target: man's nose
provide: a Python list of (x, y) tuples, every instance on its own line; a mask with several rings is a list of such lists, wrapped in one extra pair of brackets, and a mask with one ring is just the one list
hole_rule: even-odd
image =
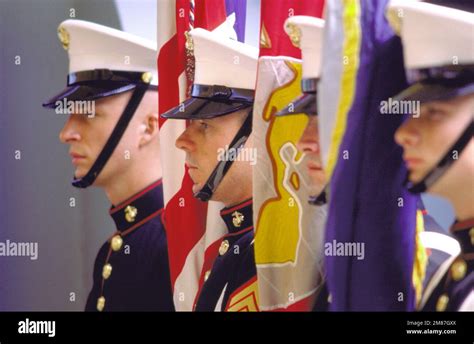
[(399, 127), (395, 133), (395, 140), (397, 144), (403, 147), (414, 146), (419, 142), (420, 136), (414, 123), (415, 119), (408, 119)]
[(186, 152), (190, 152), (194, 151), (196, 147), (196, 142), (192, 139), (192, 135), (188, 126), (185, 131), (176, 139), (175, 146), (179, 149), (183, 150)]
[(310, 120), (307, 125), (302, 135), (296, 145), (298, 149), (302, 152), (311, 152), (315, 153), (319, 152), (318, 132), (317, 125), (314, 120)]
[(81, 137), (78, 130), (77, 120), (75, 115), (70, 115), (72, 116), (69, 116), (64, 126), (60, 132), (59, 134), (59, 138), (62, 143), (68, 143), (72, 141), (78, 141), (82, 138)]

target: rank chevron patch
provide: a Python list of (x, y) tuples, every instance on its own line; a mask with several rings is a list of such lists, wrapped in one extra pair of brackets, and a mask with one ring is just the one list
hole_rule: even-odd
[(259, 298), (258, 289), (257, 277), (254, 277), (235, 291), (229, 298), (225, 311), (232, 312), (255, 312), (259, 311), (258, 302)]

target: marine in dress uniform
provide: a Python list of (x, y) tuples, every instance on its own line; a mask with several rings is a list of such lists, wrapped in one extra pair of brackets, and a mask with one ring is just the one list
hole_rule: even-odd
[(420, 197), (417, 207), (423, 217), (424, 232), (419, 233), (419, 235), (422, 247), (424, 248), (428, 259), (426, 266), (422, 289), (424, 291), (427, 287), (429, 282), (442, 265), (448, 260), (456, 256), (460, 253), (460, 246), (458, 242), (448, 230), (441, 227), (425, 208)]
[[(253, 105), (256, 79), (258, 50), (255, 48), (223, 36), (217, 33), (198, 28), (190, 31), (195, 60), (195, 76), (190, 98), (161, 116), (165, 118), (186, 120), (207, 119), (232, 114), (245, 109), (250, 110), (246, 118), (229, 146), (228, 150), (237, 150), (245, 144), (251, 132), (252, 116), (251, 109)], [(228, 233), (222, 240), (217, 257), (210, 271), (205, 274), (205, 281), (199, 292), (195, 306), (195, 311), (208, 311), (259, 310), (255, 300), (244, 304), (238, 301), (256, 294), (256, 272), (253, 242), (254, 234), (252, 212), (252, 200), (250, 199), (232, 207), (221, 210), (221, 215), (227, 226)], [(204, 202), (210, 200), (232, 164), (233, 160), (223, 160), (218, 162), (202, 188), (193, 195)], [(242, 180), (242, 183), (251, 182)]]
[(425, 291), (425, 297), (422, 302), (424, 311), (457, 311), (459, 310), (474, 311), (474, 244), (474, 219), (464, 221), (456, 222), (450, 229), (451, 232), (461, 245), (461, 253), (447, 260), (436, 272), (430, 280)]
[[(318, 18), (307, 16), (292, 16), (285, 21), (285, 30), (288, 35), (294, 44), (302, 49), (303, 76), (301, 87), (303, 95), (293, 101), (276, 115), (280, 116), (284, 116), (303, 113), (309, 116), (317, 116), (317, 84), (320, 77), (320, 71), (322, 43), (324, 26), (324, 20)], [(426, 276), (429, 277), (439, 268), (442, 263), (452, 255), (458, 253), (456, 250), (456, 242), (451, 237), (447, 236), (432, 217), (426, 211), (423, 204), (420, 199), (418, 208), (423, 212), (425, 232), (423, 233), (424, 247), (428, 249), (429, 257)], [(314, 307), (314, 311), (324, 311), (328, 310), (330, 299), (330, 295), (326, 284), (324, 284), (316, 300)], [(309, 199), (310, 203), (317, 206), (322, 206), (326, 201), (326, 191), (324, 188), (320, 195), (315, 195)], [(424, 281), (425, 285), (429, 278)], [(307, 125), (312, 125), (309, 121)], [(442, 241), (442, 245), (438, 244)]]
[(93, 277), (93, 286), (88, 298), (85, 311), (174, 311), (171, 288), (166, 237), (161, 218), (164, 206), (162, 181), (159, 180), (140, 192), (117, 206), (112, 206), (109, 212), (116, 226), (117, 231), (100, 249), (95, 262)]
[(198, 311), (212, 311), (216, 310), (229, 311), (256, 310), (249, 307), (249, 304), (240, 304), (239, 292), (245, 293), (246, 287), (251, 286), (256, 280), (256, 273), (253, 242), (254, 238), (254, 233), (252, 209), (252, 200), (248, 200), (236, 206), (222, 209), (220, 213), (226, 225), (228, 232), (223, 238), (219, 248), (219, 255), (215, 260), (211, 270), (206, 272), (205, 277), (205, 283), (200, 291), (195, 310)]
[[(315, 17), (305, 16), (292, 16), (286, 20), (284, 25), (285, 31), (296, 46), (300, 47), (302, 54), (302, 71), (301, 90), (303, 94), (299, 97), (291, 102), (286, 108), (277, 113), (277, 116), (285, 116), (299, 114), (305, 114), (310, 117), (317, 116), (317, 86), (321, 72), (321, 64), (322, 48), (324, 25), (324, 20)], [(324, 186), (319, 195), (314, 195), (308, 200), (310, 204), (317, 205), (322, 205), (326, 203), (326, 192)], [(311, 125), (310, 121), (307, 126)]]
[[(400, 35), (403, 43), (405, 65), (410, 86), (394, 97), (394, 101), (418, 101), (423, 104), (433, 102), (442, 102), (474, 95), (474, 52), (472, 48), (474, 24), (474, 4), (470, 1), (439, 1), (421, 2), (391, 1), (388, 10), (388, 17), (394, 30)], [(455, 222), (450, 231), (459, 242), (461, 249), (459, 254), (447, 259), (433, 275), (426, 288), (421, 305), (424, 311), (443, 311), (474, 310), (474, 274), (473, 270), (474, 218)], [(461, 160), (463, 151), (472, 141), (474, 130), (474, 118), (471, 118), (446, 153), (440, 152), (439, 162), (418, 181), (411, 181), (407, 175), (406, 186), (413, 194), (428, 191), (451, 169), (458, 159), (454, 158), (451, 152), (456, 151)], [(404, 141), (401, 137), (407, 131), (402, 126), (396, 133), (397, 141), (403, 145)], [(416, 127), (417, 123), (416, 119), (409, 119), (405, 122)], [(446, 140), (450, 138), (439, 137), (439, 140)], [(465, 180), (473, 180), (471, 176)]]
[[(163, 207), (163, 201), (161, 179), (151, 185), (121, 204), (112, 206), (110, 213), (116, 225), (116, 232), (100, 249), (94, 267), (94, 282), (86, 306), (86, 311), (142, 311), (146, 310), (167, 311), (174, 310), (171, 290), (166, 237), (160, 215)], [(81, 178), (74, 176), (72, 185), (79, 188), (86, 188), (93, 184), (114, 151), (146, 91), (158, 91), (156, 61), (157, 52), (156, 44), (137, 36), (90, 22), (78, 20), (66, 20), (58, 26), (58, 36), (69, 57), (69, 70), (66, 89), (44, 103), (44, 107), (55, 108), (58, 101), (92, 101), (131, 91), (131, 96), (110, 136), (87, 173)]]

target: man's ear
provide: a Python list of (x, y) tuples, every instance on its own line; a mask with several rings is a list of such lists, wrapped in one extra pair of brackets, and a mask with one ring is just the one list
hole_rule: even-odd
[(153, 112), (148, 114), (144, 117), (143, 121), (140, 126), (140, 137), (139, 148), (147, 144), (151, 141), (155, 139), (159, 132), (159, 128), (158, 113)]

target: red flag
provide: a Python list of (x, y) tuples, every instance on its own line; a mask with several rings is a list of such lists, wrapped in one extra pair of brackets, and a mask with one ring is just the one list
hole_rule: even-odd
[(284, 31), (283, 26), (286, 19), (291, 16), (298, 15), (307, 15), (321, 18), (323, 13), (324, 0), (262, 0), (261, 6), (260, 41), (260, 56), (288, 56), (296, 58), (301, 58), (301, 50), (293, 45)]
[[(221, 238), (218, 231), (206, 231), (206, 227), (211, 220), (207, 217), (208, 211), (214, 205), (199, 201), (193, 197), (191, 180), (184, 165), (184, 153), (175, 147), (175, 141), (185, 128), (185, 122), (181, 121), (160, 119), (160, 134), (165, 206), (163, 217), (167, 235), (171, 278), (176, 310), (191, 310), (203, 279), (203, 270), (210, 265), (217, 254), (216, 242)], [(176, 0), (176, 1), (158, 1), (158, 11), (160, 18), (158, 25), (158, 40), (159, 110), (160, 114), (179, 104), (184, 99), (187, 88), (185, 70), (187, 60), (185, 45), (186, 41), (185, 32), (194, 27), (200, 27), (211, 30), (226, 20), (225, 0)]]

